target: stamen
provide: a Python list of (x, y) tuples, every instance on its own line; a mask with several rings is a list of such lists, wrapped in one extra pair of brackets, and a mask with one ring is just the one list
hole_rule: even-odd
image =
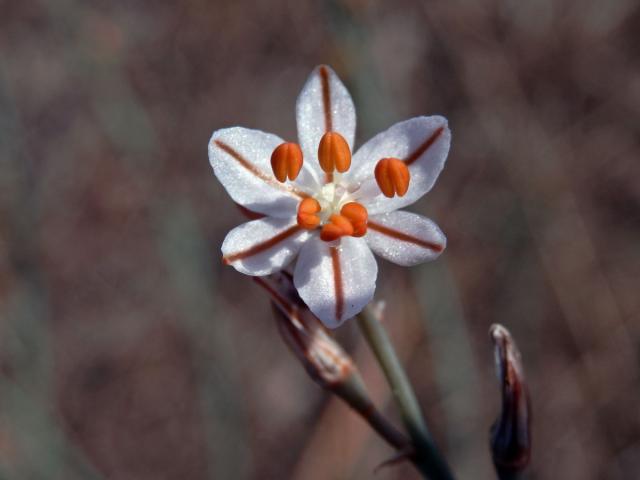
[(357, 237), (361, 237), (365, 235), (367, 231), (368, 213), (365, 207), (356, 202), (350, 202), (343, 206), (340, 213), (350, 221), (354, 230), (352, 236)]
[(401, 160), (397, 158), (382, 158), (377, 164), (375, 168), (375, 178), (380, 189), (385, 196), (391, 198), (396, 194), (401, 197), (405, 195), (408, 190), (410, 181), (410, 173), (406, 164)]
[(288, 177), (291, 180), (295, 180), (297, 177), (302, 167), (303, 161), (303, 155), (300, 147), (296, 144), (287, 142), (280, 145), (274, 150), (271, 156), (271, 164), (274, 175), (278, 181), (284, 183)]
[(336, 240), (344, 236), (349, 236), (354, 234), (354, 228), (348, 218), (342, 215), (336, 214), (332, 214), (328, 223), (323, 226), (321, 231), (320, 238), (325, 241), (331, 241)]
[(320, 217), (316, 214), (321, 211), (321, 206), (317, 200), (309, 197), (302, 200), (298, 208), (297, 219), (298, 225), (303, 228), (311, 230), (316, 228), (320, 223)]
[(318, 149), (318, 157), (320, 165), (323, 171), (329, 174), (336, 170), (342, 173), (347, 171), (350, 167), (351, 163), (351, 152), (348, 143), (339, 133), (330, 131), (324, 134), (320, 141)]

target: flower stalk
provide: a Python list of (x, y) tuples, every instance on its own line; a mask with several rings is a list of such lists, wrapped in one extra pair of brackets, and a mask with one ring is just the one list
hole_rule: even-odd
[(397, 356), (390, 339), (380, 321), (381, 311), (370, 304), (358, 316), (358, 324), (374, 353), (390, 385), (404, 424), (413, 444), (414, 450), (414, 461), (425, 477), (434, 480), (453, 480), (453, 476), (448, 465), (439, 452), (428, 429), (413, 389), (405, 372)]
[(302, 317), (295, 319), (287, 315), (273, 303), (274, 315), (282, 338), (303, 365), (312, 380), (344, 401), (357, 413), (391, 446), (401, 452), (408, 452), (411, 448), (409, 440), (378, 411), (371, 400), (360, 374), (351, 358), (333, 338), (329, 336), (319, 322), (311, 317)]
[(298, 295), (292, 283), (291, 277), (286, 273), (278, 273), (269, 276), (255, 279), (256, 283), (265, 289), (271, 298), (274, 315), (281, 337), (303, 366), (313, 381), (343, 400), (357, 413), (391, 446), (401, 454), (410, 454), (412, 449), (410, 440), (380, 413), (371, 400), (360, 374), (352, 359), (304, 304)]

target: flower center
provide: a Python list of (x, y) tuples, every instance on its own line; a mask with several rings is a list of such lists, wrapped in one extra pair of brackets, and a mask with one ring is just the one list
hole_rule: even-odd
[[(364, 206), (352, 200), (351, 192), (341, 181), (343, 173), (349, 171), (352, 156), (349, 145), (342, 135), (333, 131), (328, 131), (321, 138), (318, 148), (318, 160), (321, 168), (325, 173), (325, 183), (314, 196), (303, 199), (298, 207), (297, 220), (299, 226), (309, 230), (321, 228), (320, 238), (326, 241), (333, 241), (345, 236), (359, 237), (365, 235), (367, 230), (368, 212)], [(387, 197), (402, 196), (408, 191), (410, 176), (407, 166), (402, 160), (394, 158), (384, 158), (376, 164), (374, 175), (380, 191)], [(274, 175), (280, 182), (296, 179), (303, 165), (302, 151), (299, 146), (293, 143), (283, 143), (274, 150), (270, 161)]]
[[(351, 161), (351, 153), (348, 143), (339, 133), (331, 131), (324, 134), (319, 143), (318, 150), (318, 159), (320, 166), (325, 173), (325, 183), (318, 191), (315, 196), (303, 199), (298, 207), (297, 218), (298, 225), (303, 228), (311, 230), (321, 227), (320, 238), (326, 241), (333, 241), (345, 236), (363, 236), (366, 232), (368, 215), (366, 209), (358, 203), (349, 201), (349, 193), (341, 181), (342, 174), (350, 169)], [(298, 162), (293, 148), (287, 145), (286, 149), (281, 145), (274, 153), (277, 161), (272, 161), (274, 173), (279, 180), (284, 181), (291, 166), (297, 166)], [(282, 155), (276, 155), (277, 150), (282, 148)]]

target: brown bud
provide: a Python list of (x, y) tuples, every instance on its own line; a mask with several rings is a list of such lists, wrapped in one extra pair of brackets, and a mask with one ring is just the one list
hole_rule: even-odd
[(522, 471), (529, 463), (531, 451), (531, 433), (530, 429), (531, 413), (529, 396), (525, 382), (520, 353), (513, 339), (507, 329), (497, 323), (490, 327), (490, 337), (494, 344), (494, 350), (496, 365), (496, 373), (501, 384), (502, 404), (501, 414), (491, 428), (491, 447), (493, 460), (500, 478), (507, 478), (514, 473)]

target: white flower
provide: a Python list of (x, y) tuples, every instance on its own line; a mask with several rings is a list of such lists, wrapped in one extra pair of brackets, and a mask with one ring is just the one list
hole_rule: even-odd
[(372, 252), (399, 265), (409, 266), (436, 258), (446, 247), (446, 238), (435, 223), (420, 215), (397, 210), (413, 203), (430, 190), (443, 167), (449, 150), (451, 135), (445, 118), (439, 116), (417, 117), (396, 124), (365, 143), (352, 157), (356, 120), (354, 105), (350, 95), (335, 73), (328, 66), (319, 66), (312, 72), (297, 100), (296, 111), (299, 146), (265, 132), (238, 127), (219, 130), (213, 133), (208, 149), (210, 162), (216, 175), (234, 201), (249, 210), (265, 216), (234, 228), (223, 241), (223, 262), (248, 275), (263, 276), (285, 268), (297, 258), (293, 274), (295, 287), (312, 312), (327, 326), (333, 328), (360, 312), (373, 297), (377, 274), (377, 263)]

